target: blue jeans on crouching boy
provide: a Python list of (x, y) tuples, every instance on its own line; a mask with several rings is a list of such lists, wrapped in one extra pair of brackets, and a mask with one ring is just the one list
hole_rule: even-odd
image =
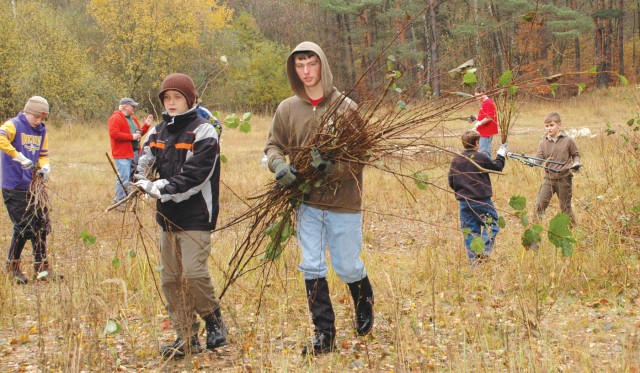
[(492, 144), (493, 136), (488, 136), (490, 137), (480, 137), (479, 144), (478, 152), (480, 152), (486, 154), (489, 158), (493, 159), (492, 152)]
[(464, 240), (469, 260), (472, 264), (481, 256), (471, 248), (471, 244), (474, 237), (482, 237), (485, 246), (482, 255), (487, 256), (491, 254), (495, 242), (495, 238), (500, 229), (498, 225), (498, 215), (491, 198), (476, 200), (459, 200), (459, 206), (461, 227), (464, 232), (465, 228), (471, 229), (469, 234), (464, 233)]

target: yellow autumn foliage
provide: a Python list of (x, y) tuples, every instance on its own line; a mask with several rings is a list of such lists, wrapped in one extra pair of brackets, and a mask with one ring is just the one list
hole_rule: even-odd
[(175, 62), (185, 58), (185, 50), (198, 48), (199, 34), (220, 29), (230, 22), (233, 10), (224, 5), (220, 5), (214, 0), (156, 0), (146, 1), (114, 0), (91, 0), (87, 5), (87, 11), (95, 20), (100, 30), (106, 37), (101, 55), (102, 62), (110, 64), (110, 69), (121, 76), (128, 84), (126, 88), (128, 93), (138, 92), (140, 86), (146, 78), (156, 81), (177, 67)]
[(15, 15), (8, 5), (2, 5), (1, 10), (0, 21), (6, 30), (0, 43), (0, 60), (3, 72), (0, 79), (2, 89), (3, 119), (8, 119), (22, 109), (27, 99), (33, 95), (40, 95), (49, 100), (52, 115), (65, 119), (69, 113), (80, 114), (86, 109), (105, 106), (104, 97), (108, 97), (110, 93), (105, 87), (109, 87), (93, 67), (85, 50), (66, 26), (60, 17), (50, 17), (55, 11), (51, 6), (38, 1), (21, 1), (16, 3)]

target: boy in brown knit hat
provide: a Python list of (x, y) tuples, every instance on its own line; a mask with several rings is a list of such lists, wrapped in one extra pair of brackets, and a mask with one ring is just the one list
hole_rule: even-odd
[[(196, 88), (191, 78), (185, 74), (175, 73), (167, 76), (162, 83), (159, 98), (165, 109), (162, 122), (150, 130), (136, 169), (136, 186), (156, 200), (156, 220), (162, 229), (160, 240), (161, 262), (161, 283), (167, 309), (178, 337), (173, 344), (162, 347), (162, 356), (180, 358), (188, 354), (202, 351), (197, 334), (199, 326), (196, 313), (204, 320), (207, 332), (206, 347), (211, 350), (226, 343), (226, 327), (222, 321), (219, 300), (216, 296), (207, 264), (207, 260), (211, 251), (211, 233), (215, 228), (219, 209), (220, 151), (217, 132), (212, 124), (198, 115), (196, 103)], [(150, 177), (157, 174), (157, 179)]]

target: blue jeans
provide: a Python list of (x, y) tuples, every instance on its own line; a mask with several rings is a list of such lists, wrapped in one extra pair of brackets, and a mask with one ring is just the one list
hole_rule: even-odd
[(485, 154), (489, 156), (489, 158), (493, 159), (492, 152), (492, 142), (493, 136), (488, 136), (490, 137), (480, 137), (479, 144), (478, 152), (484, 153)]
[(471, 249), (471, 244), (474, 237), (481, 237), (485, 245), (482, 254), (487, 256), (491, 254), (495, 242), (495, 238), (500, 229), (497, 223), (498, 219), (498, 215), (491, 198), (479, 200), (459, 200), (459, 206), (461, 227), (464, 231), (466, 228), (470, 229), (470, 233), (464, 235), (464, 240), (469, 260), (472, 264), (479, 255)]
[[(118, 173), (127, 190), (129, 190), (130, 177), (131, 173), (131, 169), (133, 158), (129, 159), (115, 159), (115, 162)], [(114, 202), (117, 202), (125, 198), (125, 193), (123, 188), (119, 181), (116, 178), (116, 189), (115, 193)]]
[(297, 239), (302, 251), (302, 261), (298, 267), (303, 274), (304, 280), (309, 280), (326, 277), (328, 270), (326, 255), (326, 250), (328, 245), (332, 267), (338, 276), (346, 283), (358, 282), (366, 276), (364, 264), (360, 258), (360, 253), (362, 246), (362, 213), (337, 213), (315, 208), (303, 203), (298, 210), (297, 217)]

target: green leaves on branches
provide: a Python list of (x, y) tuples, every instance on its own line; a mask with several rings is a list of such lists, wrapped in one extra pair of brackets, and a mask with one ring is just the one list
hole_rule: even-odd
[[(560, 213), (551, 220), (547, 229), (549, 241), (561, 250), (562, 255), (565, 257), (571, 256), (574, 250), (573, 245), (576, 241), (573, 234), (569, 228), (570, 224), (570, 217), (564, 213)], [(521, 242), (524, 247), (529, 250), (538, 250), (542, 240), (541, 235), (544, 230), (543, 226), (535, 223), (532, 227), (525, 230), (521, 238)], [(523, 227), (528, 227), (529, 223), (527, 216), (526, 203), (526, 198), (518, 195), (513, 195), (509, 201), (509, 205), (515, 210), (514, 214), (520, 218)]]
[(553, 243), (557, 247), (561, 249), (562, 255), (566, 257), (572, 255), (573, 251), (573, 245), (576, 241), (569, 229), (570, 221), (570, 216), (564, 213), (560, 213), (553, 218), (549, 223), (548, 234), (549, 241)]
[(275, 260), (279, 258), (282, 252), (284, 246), (291, 236), (292, 237), (295, 233), (290, 214), (282, 214), (282, 218), (274, 222), (265, 230), (264, 234), (270, 237), (270, 241), (268, 244), (263, 257), (264, 260)]

